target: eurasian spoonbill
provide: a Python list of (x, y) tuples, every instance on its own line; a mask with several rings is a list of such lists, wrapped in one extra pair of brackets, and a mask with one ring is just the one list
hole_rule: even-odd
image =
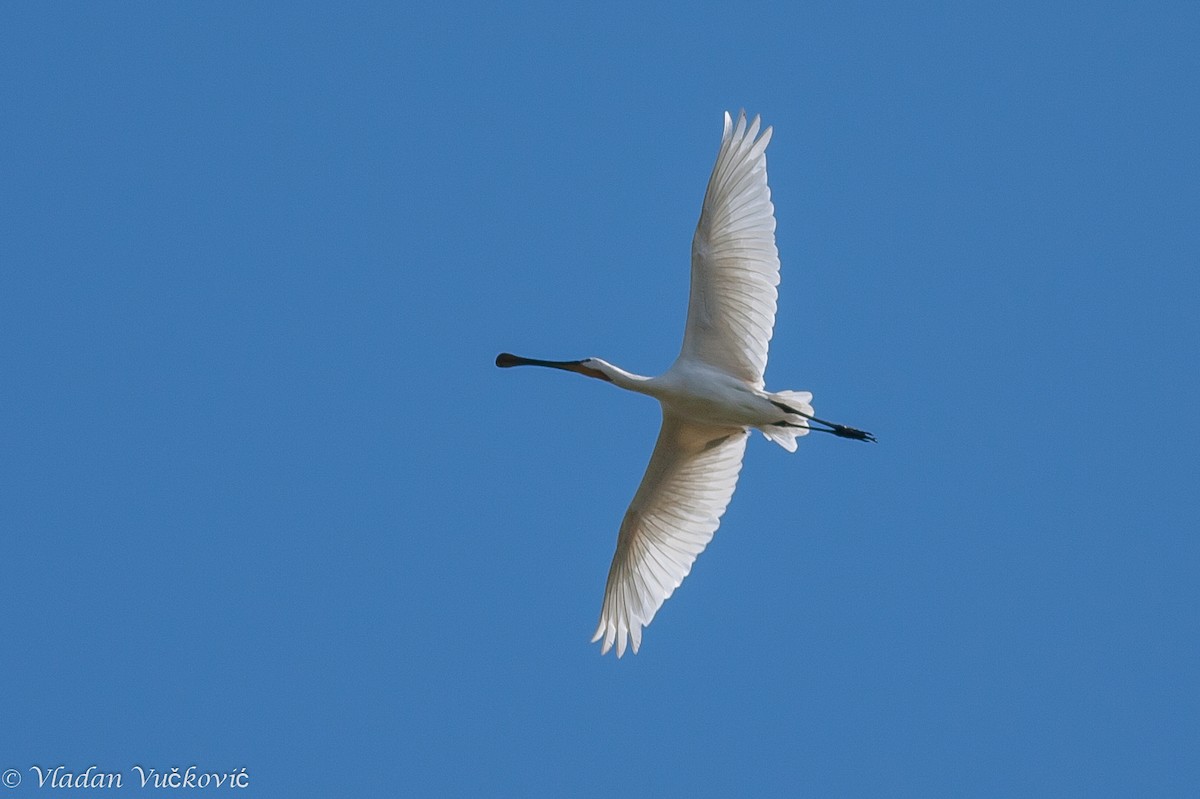
[(643, 630), (689, 572), (696, 557), (710, 541), (734, 492), (749, 432), (754, 428), (790, 452), (797, 450), (796, 438), (814, 430), (854, 440), (875, 442), (873, 434), (815, 417), (811, 392), (766, 392), (763, 380), (776, 309), (779, 262), (774, 236), (775, 222), (767, 179), (765, 152), (773, 130), (768, 126), (761, 136), (758, 116), (747, 126), (744, 110), (735, 124), (726, 112), (721, 146), (708, 185), (692, 243), (690, 296), (682, 349), (672, 366), (658, 378), (635, 375), (598, 358), (569, 361), (538, 360), (502, 353), (495, 359), (498, 367), (533, 365), (572, 371), (656, 398), (662, 406), (662, 427), (642, 481), (622, 521), (593, 643), (603, 638), (602, 655), (616, 644), (618, 657), (623, 655), (629, 639), (636, 654)]

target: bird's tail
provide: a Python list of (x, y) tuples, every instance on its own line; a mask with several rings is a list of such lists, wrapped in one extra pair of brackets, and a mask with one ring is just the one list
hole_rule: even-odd
[(792, 391), (783, 391), (768, 395), (769, 399), (778, 407), (798, 412), (789, 416), (786, 425), (766, 425), (759, 428), (766, 438), (778, 444), (790, 453), (797, 449), (797, 437), (807, 435), (810, 431), (807, 418), (798, 414), (801, 413), (811, 416), (815, 413), (812, 404), (812, 392)]

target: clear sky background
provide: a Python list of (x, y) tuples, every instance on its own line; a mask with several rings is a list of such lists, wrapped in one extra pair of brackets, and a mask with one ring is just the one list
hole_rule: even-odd
[[(0, 8), (0, 766), (26, 780), (11, 796), (39, 796), (29, 766), (248, 769), (253, 796), (1017, 796), (1193, 796), (1200, 781), (1200, 413), (1200, 7), (1193, 3), (849, 4), (560, 4), (209, 4), (25, 2)], [(664, 370), (677, 354), (685, 315), (689, 244), (726, 111), (744, 107), (776, 128), (768, 155), (783, 273), (768, 387), (813, 390), (818, 413), (877, 433), (877, 446), (811, 435), (792, 456), (756, 435), (721, 531), (647, 631), (640, 654), (619, 661), (589, 644), (618, 527), (653, 445), (660, 415), (653, 401), (563, 373), (494, 368), (499, 350), (549, 358), (599, 356), (646, 375)]]

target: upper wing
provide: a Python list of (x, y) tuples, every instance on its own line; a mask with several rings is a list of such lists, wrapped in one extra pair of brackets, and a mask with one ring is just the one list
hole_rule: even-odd
[(773, 132), (769, 126), (756, 141), (761, 121), (757, 115), (747, 130), (745, 114), (740, 112), (735, 129), (727, 112), (725, 116), (722, 144), (706, 192), (700, 219), (693, 239), (690, 298), (684, 340), (680, 358), (693, 358), (717, 367), (761, 389), (775, 317), (780, 265), (774, 235), (775, 223), (767, 180), (765, 150)]
[(592, 642), (603, 639), (602, 655), (616, 643), (619, 657), (623, 655), (630, 635), (635, 654), (640, 646), (642, 627), (648, 625), (660, 607), (689, 572), (696, 557), (710, 541), (733, 494), (742, 463), (747, 436), (747, 430), (698, 426), (664, 411), (663, 426), (643, 479), (621, 525), (616, 552), (609, 572), (599, 624)]

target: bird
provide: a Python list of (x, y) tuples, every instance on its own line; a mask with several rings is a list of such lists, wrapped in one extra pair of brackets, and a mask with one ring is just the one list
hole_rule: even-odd
[(749, 434), (754, 429), (789, 452), (797, 450), (797, 439), (815, 430), (850, 440), (876, 442), (872, 433), (817, 418), (809, 391), (765, 391), (764, 375), (776, 312), (780, 264), (775, 238), (774, 208), (767, 180), (765, 152), (774, 131), (756, 116), (748, 125), (744, 109), (735, 122), (726, 111), (721, 144), (707, 186), (692, 244), (690, 290), (683, 342), (679, 355), (667, 371), (656, 377), (636, 375), (597, 357), (562, 361), (527, 358), (504, 352), (495, 357), (496, 367), (537, 366), (573, 372), (658, 399), (663, 414), (660, 432), (642, 480), (621, 522), (593, 643), (602, 641), (601, 656), (616, 646), (619, 659), (630, 645), (637, 654), (644, 629), (689, 573), (696, 558), (710, 542), (735, 491)]

